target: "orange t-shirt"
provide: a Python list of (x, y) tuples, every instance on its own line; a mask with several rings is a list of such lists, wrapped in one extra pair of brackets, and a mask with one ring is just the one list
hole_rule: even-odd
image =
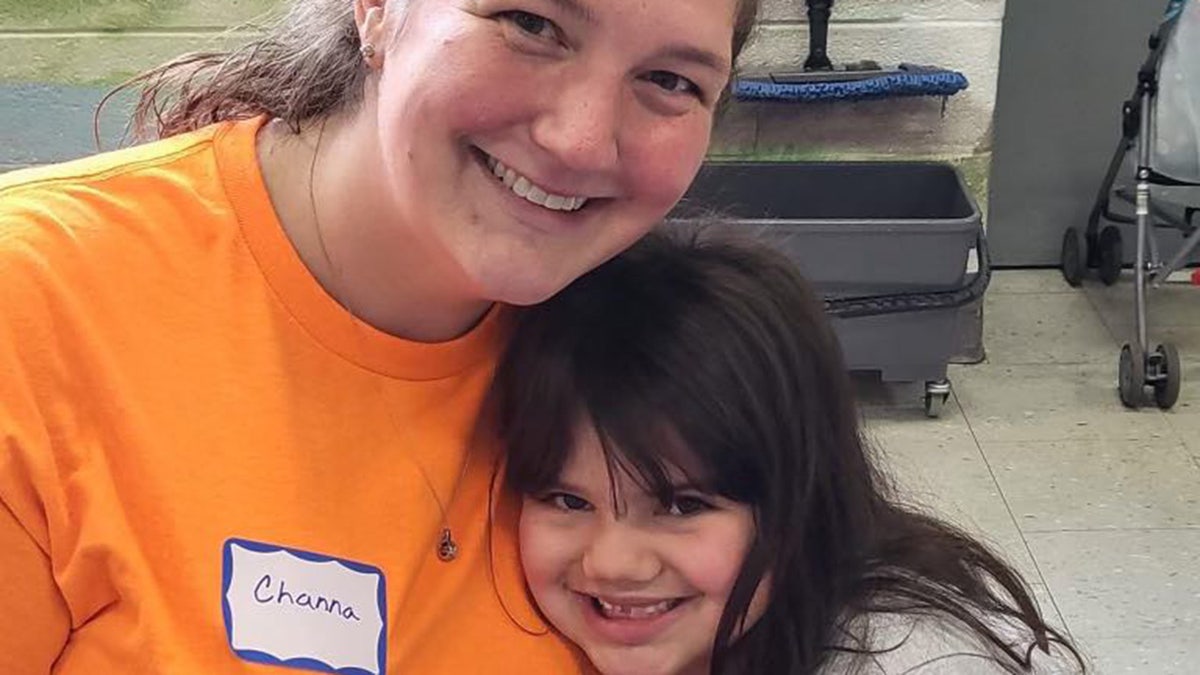
[[(526, 596), (516, 556), (516, 505), (493, 489), (498, 453), (469, 439), (504, 330), (498, 311), (461, 339), (424, 345), (389, 336), (359, 322), (324, 292), (296, 255), (274, 214), (256, 162), (255, 139), (262, 120), (222, 124), (171, 139), (76, 162), (0, 176), (0, 662), (0, 673), (278, 673), (280, 665), (358, 673), (572, 673), (584, 668), (576, 652), (547, 630)], [(460, 551), (451, 563), (437, 559), (441, 499)]]

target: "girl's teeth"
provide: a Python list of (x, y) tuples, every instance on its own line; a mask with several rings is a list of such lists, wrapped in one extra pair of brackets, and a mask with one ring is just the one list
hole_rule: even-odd
[(551, 210), (566, 211), (575, 211), (583, 207), (588, 200), (584, 197), (572, 197), (550, 194), (493, 157), (488, 156), (486, 162), (492, 173), (516, 194), (535, 204)]
[(676, 603), (672, 600), (665, 600), (652, 605), (640, 606), (625, 606), (612, 604), (596, 597), (596, 602), (602, 614), (608, 618), (637, 619), (645, 619), (660, 615), (673, 608)]

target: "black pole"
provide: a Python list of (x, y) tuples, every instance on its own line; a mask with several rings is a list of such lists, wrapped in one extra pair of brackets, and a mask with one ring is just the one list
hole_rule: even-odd
[(804, 64), (804, 71), (825, 71), (832, 70), (832, 64), (827, 54), (827, 42), (829, 21), (834, 0), (806, 0), (809, 23), (810, 43), (809, 54)]

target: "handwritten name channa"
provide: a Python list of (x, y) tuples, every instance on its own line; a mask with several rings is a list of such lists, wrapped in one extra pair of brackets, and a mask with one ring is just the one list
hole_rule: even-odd
[(264, 574), (254, 586), (253, 593), (255, 601), (261, 604), (289, 605), (304, 608), (316, 612), (323, 612), (340, 617), (345, 620), (362, 621), (351, 605), (343, 603), (337, 599), (307, 592), (291, 592), (287, 590), (286, 580), (279, 578), (277, 586), (269, 574)]

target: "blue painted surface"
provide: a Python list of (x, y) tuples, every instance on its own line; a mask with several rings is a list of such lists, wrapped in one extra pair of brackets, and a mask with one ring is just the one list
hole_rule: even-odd
[[(93, 154), (97, 149), (93, 136), (93, 116), (96, 106), (108, 90), (104, 88), (51, 84), (0, 84), (0, 167), (12, 167), (57, 162)], [(131, 97), (125, 96), (109, 103), (101, 122), (101, 138), (106, 149), (115, 148), (122, 134), (125, 120)]]

